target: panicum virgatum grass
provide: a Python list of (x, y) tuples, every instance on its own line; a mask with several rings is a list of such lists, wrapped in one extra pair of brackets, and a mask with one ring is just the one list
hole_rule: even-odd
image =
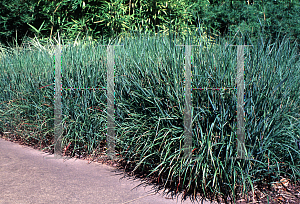
[[(138, 35), (115, 40), (109, 43), (123, 44), (124, 48), (115, 46), (115, 102), (116, 148), (133, 169), (145, 172), (147, 176), (156, 175), (165, 186), (174, 186), (189, 193), (229, 195), (233, 198), (254, 189), (254, 182), (262, 181), (266, 176), (271, 176), (273, 180), (283, 175), (295, 181), (299, 176), (299, 153), (295, 141), (300, 136), (299, 108), (300, 92), (299, 82), (300, 78), (300, 61), (296, 44), (285, 38), (283, 40), (267, 41), (263, 38), (253, 42), (249, 40), (254, 47), (245, 47), (245, 103), (246, 153), (250, 160), (231, 159), (237, 155), (236, 146), (236, 90), (192, 90), (193, 150), (193, 158), (187, 159), (183, 157), (184, 130), (183, 126), (184, 106), (184, 47), (174, 46), (181, 44), (196, 44), (202, 47), (192, 47), (192, 87), (235, 87), (236, 67), (236, 47), (231, 47), (227, 44), (239, 44), (234, 40), (218, 39), (214, 43), (204, 40), (196, 34), (190, 38), (142, 35)], [(0, 64), (1, 78), (1, 131), (13, 131), (26, 141), (52, 145), (53, 125), (53, 98), (54, 56), (53, 41), (43, 46), (37, 41), (32, 41), (30, 45), (20, 50), (10, 49), (1, 49), (1, 60)], [(81, 90), (63, 89), (62, 94), (64, 132), (63, 145), (72, 144), (73, 148), (72, 155), (84, 152), (92, 153), (98, 146), (100, 141), (105, 140), (107, 115), (106, 114), (106, 90)], [(106, 46), (99, 46), (108, 42), (79, 41), (75, 43), (62, 41), (62, 87), (84, 88), (93, 87), (101, 88), (106, 87)]]

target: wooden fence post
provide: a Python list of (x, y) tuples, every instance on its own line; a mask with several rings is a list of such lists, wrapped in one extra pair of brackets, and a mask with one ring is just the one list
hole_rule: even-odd
[(184, 73), (185, 79), (185, 101), (184, 120), (184, 138), (185, 136), (184, 145), (184, 153), (185, 157), (188, 157), (190, 153), (191, 155), (192, 141), (192, 119), (191, 110), (192, 106), (191, 97), (191, 74), (192, 76), (191, 69), (191, 45), (185, 45), (185, 75)]
[(63, 131), (62, 122), (62, 111), (61, 92), (62, 85), (61, 74), (61, 46), (59, 43), (56, 47), (55, 52), (55, 93), (54, 112), (54, 118), (55, 116), (54, 125), (54, 135), (55, 139), (54, 154), (56, 156), (61, 156), (62, 152), (61, 145), (62, 141), (61, 139)]
[(115, 155), (115, 133), (114, 112), (114, 46), (112, 45), (108, 45), (107, 50), (107, 129), (107, 134), (106, 141), (107, 139), (108, 152), (107, 150), (108, 156), (112, 159), (114, 159)]
[(245, 117), (244, 108), (244, 80), (244, 45), (238, 45), (237, 48), (237, 75), (236, 79), (237, 91), (237, 143), (236, 145), (238, 154), (238, 158), (244, 158), (245, 156), (245, 132), (244, 115)]

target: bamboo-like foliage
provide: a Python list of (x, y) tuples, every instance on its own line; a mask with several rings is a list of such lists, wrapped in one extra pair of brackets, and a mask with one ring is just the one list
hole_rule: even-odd
[[(143, 171), (149, 175), (157, 175), (164, 183), (165, 188), (170, 184), (191, 193), (202, 192), (217, 195), (229, 195), (234, 198), (253, 190), (254, 182), (262, 181), (268, 174), (274, 180), (282, 174), (294, 180), (300, 177), (299, 166), (300, 153), (295, 142), (300, 136), (299, 108), (300, 90), (299, 84), (300, 76), (300, 63), (297, 46), (287, 39), (268, 43), (263, 39), (252, 43), (253, 48), (245, 48), (245, 103), (246, 155), (251, 160), (237, 160), (232, 158), (237, 157), (236, 144), (236, 92), (232, 90), (192, 90), (193, 148), (193, 158), (187, 159), (183, 157), (184, 130), (183, 125), (184, 97), (184, 47), (176, 47), (175, 44), (198, 44), (202, 46), (192, 48), (192, 87), (235, 87), (236, 67), (236, 48), (228, 46), (237, 42), (222, 39), (214, 44), (195, 37), (190, 41), (183, 38), (167, 38), (163, 36), (156, 37), (144, 35), (133, 38), (122, 38), (120, 41), (125, 47), (115, 47), (115, 98), (116, 148), (134, 169)], [(2, 132), (14, 130), (24, 141), (47, 144), (49, 148), (53, 148), (53, 103), (54, 95), (53, 86), (45, 86), (53, 83), (54, 71), (53, 50), (36, 46), (20, 49), (8, 49), (1, 51), (0, 71), (1, 101), (0, 127)], [(107, 63), (106, 47), (86, 41), (76, 44), (62, 43), (62, 87), (85, 88), (96, 87), (100, 90), (74, 90), (63, 89), (62, 93), (64, 132), (63, 145), (72, 144), (73, 155), (85, 152), (92, 153), (105, 138), (107, 116), (106, 111), (106, 91), (101, 89), (107, 85), (106, 77)]]

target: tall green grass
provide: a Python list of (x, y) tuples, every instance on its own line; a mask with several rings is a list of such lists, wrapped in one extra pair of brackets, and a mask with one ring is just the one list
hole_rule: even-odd
[[(124, 44), (124, 47), (115, 47), (115, 96), (116, 148), (134, 171), (142, 171), (149, 176), (156, 175), (165, 186), (176, 186), (175, 191), (185, 190), (187, 194), (221, 195), (236, 198), (254, 189), (254, 184), (269, 176), (274, 181), (281, 175), (296, 181), (299, 177), (299, 153), (295, 141), (300, 135), (299, 109), (300, 91), (299, 83), (300, 77), (300, 64), (297, 45), (287, 39), (266, 42), (264, 38), (252, 43), (253, 47), (245, 47), (245, 105), (246, 153), (250, 160), (231, 159), (237, 155), (236, 146), (236, 92), (232, 90), (192, 90), (193, 106), (193, 158), (187, 159), (183, 157), (184, 130), (183, 126), (184, 106), (184, 47), (174, 46), (180, 44), (196, 44), (201, 46), (192, 48), (192, 87), (235, 87), (236, 67), (236, 48), (227, 45), (239, 43), (230, 39), (220, 39), (212, 43), (196, 35), (191, 38), (180, 38), (160, 36), (138, 35), (117, 39), (109, 43)], [(1, 104), (0, 127), (2, 132), (11, 131), (30, 143), (46, 144), (47, 148), (53, 148), (53, 109), (54, 95), (53, 86), (45, 86), (53, 83), (54, 72), (53, 42), (43, 45), (33, 40), (30, 45), (21, 49), (2, 49), (0, 66), (1, 74)], [(62, 94), (64, 130), (63, 145), (71, 144), (74, 155), (84, 152), (91, 153), (98, 148), (100, 142), (106, 139), (106, 90), (68, 90), (64, 89)], [(100, 45), (108, 42), (95, 43), (91, 41), (69, 42), (62, 41), (62, 87), (106, 87), (106, 47)]]

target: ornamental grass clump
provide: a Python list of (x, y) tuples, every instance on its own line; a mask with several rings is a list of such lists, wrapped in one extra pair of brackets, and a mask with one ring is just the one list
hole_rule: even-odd
[[(121, 44), (125, 46), (114, 46), (116, 150), (128, 164), (133, 171), (141, 171), (149, 177), (156, 176), (166, 189), (171, 189), (175, 192), (183, 191), (187, 194), (210, 196), (231, 196), (233, 200), (253, 190), (256, 183), (268, 178), (273, 181), (284, 175), (294, 181), (299, 177), (299, 151), (295, 141), (300, 137), (299, 97), (300, 63), (297, 46), (286, 38), (266, 42), (264, 38), (254, 42), (248, 40), (253, 46), (244, 49), (245, 53), (245, 143), (247, 160), (236, 159), (237, 154), (236, 143), (236, 103), (237, 99), (235, 87), (236, 69), (237, 64), (236, 49), (227, 44), (240, 44), (235, 39), (221, 39), (212, 43), (195, 34), (189, 38), (184, 37), (139, 35), (106, 42), (80, 41), (76, 43), (62, 41), (62, 110), (64, 129), (62, 146), (72, 145), (72, 156), (94, 152), (106, 138), (107, 126), (106, 98), (107, 74), (107, 58), (106, 47), (100, 45)], [(14, 50), (6, 51), (0, 63), (1, 79), (1, 111), (0, 120), (2, 131), (13, 131), (29, 143), (38, 143), (46, 148), (53, 148), (53, 107), (54, 47), (40, 45), (36, 42), (31, 46), (18, 51)], [(185, 100), (184, 58), (186, 53), (182, 44), (193, 44), (201, 46), (192, 48), (192, 88), (204, 88), (192, 90), (193, 157), (185, 158), (183, 150), (184, 138), (184, 129), (183, 125)], [(224, 89), (217, 90), (207, 89), (220, 87)]]
[[(184, 160), (183, 153), (184, 132), (183, 123), (184, 99), (184, 50), (175, 46), (165, 39), (161, 38), (155, 41), (135, 39), (135, 44), (124, 43), (124, 49), (128, 48), (126, 55), (130, 56), (125, 66), (129, 66), (130, 73), (125, 74), (136, 78), (123, 81), (123, 94), (127, 93), (129, 103), (116, 102), (118, 111), (124, 109), (128, 114), (122, 118), (120, 137), (120, 145), (127, 140), (125, 156), (129, 161), (133, 162), (134, 170), (149, 171), (148, 176), (155, 174), (166, 185), (179, 187), (193, 193), (201, 191), (220, 195), (231, 194), (233, 200), (240, 191), (244, 194), (254, 189), (254, 181), (259, 182), (268, 177), (273, 181), (283, 175), (295, 179), (299, 176), (299, 151), (294, 140), (299, 139), (299, 97), (299, 58), (297, 50), (297, 44), (292, 44), (285, 38), (281, 43), (277, 40), (272, 44), (261, 41), (252, 42), (254, 48), (245, 48), (245, 105), (246, 153), (249, 160), (237, 160), (236, 139), (236, 92), (232, 90), (217, 90), (193, 91), (193, 152), (194, 158)], [(193, 76), (192, 87), (235, 87), (236, 69), (236, 50), (223, 41), (205, 49), (194, 48), (193, 53), (192, 70)], [(118, 100), (118, 91), (115, 98)]]
[[(32, 143), (30, 142), (37, 143), (50, 140), (46, 136), (51, 126), (51, 121), (53, 117), (53, 89), (40, 89), (38, 88), (44, 85), (53, 83), (53, 69), (49, 68), (54, 66), (52, 57), (48, 52), (41, 50), (37, 50), (30, 47), (17, 48), (19, 49), (6, 48), (3, 56), (0, 62), (1, 72), (1, 113), (2, 111), (0, 122), (4, 132), (12, 132), (17, 136), (23, 138), (25, 142)], [(38, 134), (42, 134), (43, 131), (43, 135), (37, 136)]]

